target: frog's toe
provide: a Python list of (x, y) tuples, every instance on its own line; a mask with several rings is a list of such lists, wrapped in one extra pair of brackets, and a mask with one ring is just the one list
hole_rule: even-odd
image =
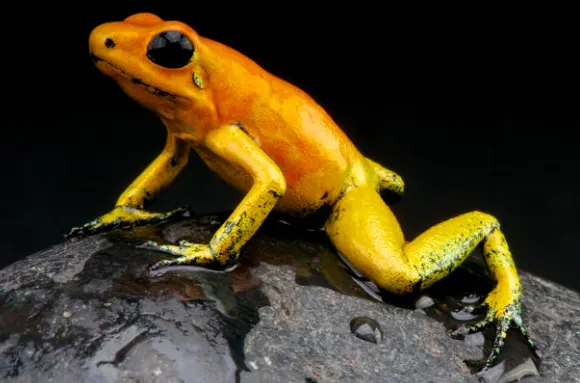
[(149, 267), (150, 271), (154, 271), (159, 269), (163, 267), (179, 265), (186, 264), (188, 260), (185, 256), (175, 258), (171, 259), (164, 259), (155, 263), (151, 266)]
[(516, 300), (501, 310), (496, 312), (488, 306), (488, 310), (485, 319), (472, 325), (461, 326), (449, 332), (452, 337), (458, 339), (462, 339), (465, 335), (481, 331), (490, 325), (495, 323), (496, 331), (491, 351), (486, 360), (480, 365), (484, 368), (489, 368), (497, 364), (500, 355), (504, 348), (507, 333), (510, 328), (518, 328), (523, 336), (529, 347), (534, 352), (535, 356), (540, 357), (539, 352), (535, 343), (530, 336), (523, 322), (520, 300)]
[(179, 208), (163, 213), (156, 213), (152, 214), (148, 217), (140, 220), (139, 225), (154, 225), (168, 222), (178, 220), (184, 218), (188, 218), (192, 216), (190, 209), (187, 207), (179, 207)]
[(194, 244), (185, 240), (181, 240), (177, 245), (171, 245), (159, 244), (153, 241), (148, 241), (139, 247), (158, 251), (172, 255), (176, 258), (165, 259), (157, 262), (150, 267), (150, 270), (156, 270), (164, 266), (183, 265), (198, 265), (203, 266), (212, 265), (216, 262), (216, 258), (211, 253), (208, 245)]
[(71, 228), (68, 232), (64, 234), (64, 237), (68, 239), (69, 238), (74, 238), (79, 237), (84, 235), (84, 231), (82, 226), (80, 227), (75, 227)]
[(513, 317), (513, 325), (511, 326), (518, 328), (528, 346), (533, 353), (536, 357), (541, 358), (540, 352), (535, 342), (530, 335), (524, 323), (522, 316), (521, 311), (518, 311)]
[(496, 331), (494, 340), (491, 351), (485, 363), (485, 368), (489, 368), (495, 365), (498, 361), (500, 355), (503, 350), (505, 344), (505, 340), (507, 336), (507, 331), (510, 329), (512, 320), (509, 318), (504, 317), (496, 320)]
[[(456, 339), (463, 339), (466, 335), (482, 331), (484, 329), (488, 326), (493, 323), (493, 313), (489, 309), (484, 319), (474, 324), (466, 325), (462, 325), (455, 328), (449, 331), (450, 336)], [(466, 306), (470, 308), (466, 310), (472, 313), (476, 311), (482, 310), (482, 305), (476, 306)]]
[(69, 230), (69, 232), (65, 233), (64, 236), (66, 239), (79, 238), (100, 233), (109, 229), (112, 224), (103, 224), (99, 218), (95, 220), (78, 227), (74, 227)]
[(496, 317), (495, 321), (496, 325), (496, 334), (491, 352), (486, 362), (486, 367), (492, 366), (496, 363), (501, 352), (504, 346), (505, 339), (507, 336), (507, 331), (511, 328), (517, 328), (523, 336), (526, 342), (536, 357), (540, 357), (539, 351), (535, 343), (529, 334), (524, 324), (520, 301), (516, 300), (499, 313), (496, 313)]
[(180, 246), (170, 245), (163, 245), (151, 240), (149, 240), (137, 247), (144, 249), (154, 250), (162, 252), (168, 254), (176, 256), (181, 256), (180, 250)]

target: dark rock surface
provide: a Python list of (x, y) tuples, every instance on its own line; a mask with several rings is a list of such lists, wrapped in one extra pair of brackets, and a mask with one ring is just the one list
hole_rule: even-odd
[[(184, 239), (205, 243), (221, 222), (221, 216), (206, 216), (158, 227), (113, 232), (58, 245), (0, 270), (0, 377), (9, 382), (355, 382), (506, 382), (520, 379), (524, 382), (580, 382), (580, 294), (523, 272), (525, 314), (530, 331), (544, 356), (537, 370), (525, 345), (515, 332), (508, 337), (504, 363), (479, 376), (463, 360), (480, 358), (489, 350), (491, 329), (468, 337), (463, 342), (449, 337), (445, 330), (456, 321), (449, 310), (470, 294), (481, 296), (491, 287), (476, 256), (417, 302), (391, 298), (353, 275), (335, 253), (322, 232), (303, 232), (275, 222), (268, 222), (248, 246), (238, 267), (226, 274), (188, 267), (175, 267), (151, 277), (146, 267), (165, 255), (135, 247), (147, 239), (174, 241)], [(358, 337), (351, 332), (351, 322), (355, 317), (358, 330)]]

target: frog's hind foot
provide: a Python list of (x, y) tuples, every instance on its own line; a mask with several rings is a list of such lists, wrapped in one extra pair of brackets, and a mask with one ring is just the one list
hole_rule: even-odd
[(495, 336), (491, 351), (485, 361), (480, 363), (481, 367), (485, 369), (490, 368), (497, 364), (500, 355), (504, 348), (507, 331), (511, 328), (517, 328), (523, 336), (525, 341), (536, 357), (540, 358), (540, 353), (535, 343), (529, 334), (523, 322), (521, 304), (519, 298), (501, 310), (495, 310), (493, 307), (494, 303), (490, 300), (477, 308), (487, 308), (487, 312), (484, 319), (474, 324), (468, 325), (463, 325), (449, 331), (449, 335), (456, 339), (463, 339), (467, 334), (478, 333), (494, 323), (496, 328)]
[(117, 207), (110, 212), (103, 216), (95, 219), (79, 227), (73, 227), (69, 232), (64, 235), (66, 239), (73, 238), (79, 238), (119, 229), (125, 230), (137, 227), (155, 225), (183, 218), (187, 218), (192, 215), (190, 209), (184, 206), (165, 213), (152, 213), (137, 209), (128, 207)]

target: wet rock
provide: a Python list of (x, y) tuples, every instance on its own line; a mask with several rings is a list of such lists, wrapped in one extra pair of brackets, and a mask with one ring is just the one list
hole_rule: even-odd
[[(301, 231), (269, 221), (248, 246), (238, 267), (226, 273), (179, 266), (151, 276), (146, 269), (165, 255), (136, 247), (145, 240), (206, 242), (222, 221), (222, 216), (206, 216), (158, 227), (113, 232), (58, 245), (0, 270), (0, 378), (8, 382), (113, 382), (132, 381), (155, 382), (330, 382), (334, 381), (397, 382), (505, 382), (519, 379), (523, 382), (570, 382), (580, 376), (580, 294), (521, 271), (525, 291), (524, 306), (529, 329), (544, 356), (538, 368), (530, 358), (530, 352), (516, 334), (509, 335), (502, 365), (478, 375), (464, 361), (481, 358), (488, 351), (493, 328), (463, 341), (451, 339), (445, 331), (457, 321), (450, 313), (463, 305), (473, 303), (491, 287), (478, 261), (469, 262), (427, 294), (432, 301), (418, 309), (415, 301), (388, 296), (347, 266), (330, 246), (323, 233)], [(374, 319), (354, 328), (375, 335), (380, 327), (380, 342), (369, 342), (351, 333), (352, 319), (361, 317)]]

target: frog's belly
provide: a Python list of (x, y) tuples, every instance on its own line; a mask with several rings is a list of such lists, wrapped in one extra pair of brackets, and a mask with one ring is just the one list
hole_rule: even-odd
[[(276, 205), (275, 210), (299, 217), (305, 217), (316, 213), (323, 207), (327, 207), (338, 198), (343, 184), (345, 171), (336, 164), (331, 162), (327, 163), (321, 162), (316, 171), (302, 172), (298, 169), (281, 169), (285, 176), (287, 187), (286, 193)], [(200, 148), (194, 148), (208, 167), (228, 183), (243, 193), (248, 192), (252, 186), (253, 182), (252, 177), (244, 170), (225, 161), (211, 152)]]

